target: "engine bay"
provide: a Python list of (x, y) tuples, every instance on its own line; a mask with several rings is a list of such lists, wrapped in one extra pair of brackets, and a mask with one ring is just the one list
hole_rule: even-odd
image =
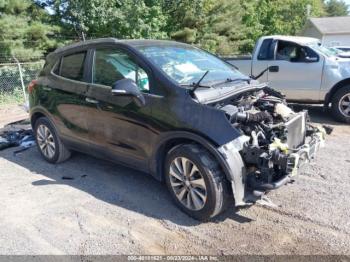
[(247, 169), (246, 183), (248, 187), (252, 188), (256, 194), (266, 191), (274, 189), (286, 183), (291, 181), (291, 177), (295, 175), (299, 167), (304, 163), (309, 161), (318, 149), (319, 141), (323, 141), (326, 133), (331, 133), (329, 129), (313, 125), (309, 123), (307, 111), (295, 112), (288, 106), (283, 95), (277, 91), (266, 86), (258, 90), (248, 91), (232, 97), (226, 100), (213, 104), (214, 107), (225, 112), (226, 117), (232, 126), (238, 130), (245, 139), (245, 143), (240, 153)]
[[(304, 142), (306, 128), (307, 112), (296, 113), (289, 107), (287, 105), (283, 96), (276, 91), (269, 88), (266, 88), (262, 90), (244, 93), (228, 101), (215, 105), (219, 109), (225, 112), (226, 115), (232, 126), (240, 130), (242, 134), (252, 137), (251, 144), (258, 147), (266, 147), (268, 146), (277, 139), (282, 143), (286, 143), (291, 147), (295, 148), (299, 146)], [(288, 127), (291, 123), (293, 119), (299, 121), (299, 130), (294, 130), (294, 132), (299, 132), (292, 142), (292, 137), (288, 137)]]

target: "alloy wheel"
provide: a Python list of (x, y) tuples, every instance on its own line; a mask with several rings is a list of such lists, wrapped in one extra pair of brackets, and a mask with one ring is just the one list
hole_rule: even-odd
[(53, 136), (49, 128), (42, 124), (38, 126), (37, 131), (37, 141), (41, 151), (47, 158), (51, 159), (54, 157), (55, 153), (56, 146), (54, 140)]
[(350, 93), (346, 94), (340, 99), (339, 104), (339, 110), (341, 113), (347, 117), (350, 117), (350, 94), (348, 94)]
[(195, 164), (190, 160), (184, 157), (177, 157), (171, 162), (169, 171), (171, 187), (177, 198), (185, 207), (191, 210), (199, 210), (203, 208), (206, 202), (207, 195), (207, 191), (204, 178), (199, 170)]

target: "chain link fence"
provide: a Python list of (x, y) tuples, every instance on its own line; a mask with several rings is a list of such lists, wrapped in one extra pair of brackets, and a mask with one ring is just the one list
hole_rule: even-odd
[(7, 62), (0, 62), (0, 106), (8, 104), (27, 104), (27, 86), (32, 80), (37, 78), (38, 74), (42, 68), (44, 64), (44, 60), (42, 59), (32, 62), (20, 62), (16, 59), (12, 59)]

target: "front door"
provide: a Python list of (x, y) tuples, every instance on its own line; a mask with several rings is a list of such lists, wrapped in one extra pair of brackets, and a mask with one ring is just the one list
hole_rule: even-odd
[(274, 60), (269, 61), (269, 66), (278, 66), (278, 72), (268, 72), (268, 79), (269, 85), (285, 94), (288, 100), (305, 101), (319, 101), (319, 93), (321, 85), (322, 74), (324, 61), (323, 57), (318, 56), (313, 50), (307, 47), (301, 46), (295, 43), (286, 41), (278, 41), (276, 43)]
[[(151, 116), (151, 100), (155, 98), (150, 94), (150, 80), (149, 73), (136, 63), (126, 51), (113, 47), (107, 48), (95, 49), (94, 60), (92, 71), (92, 83), (89, 88), (87, 96), (92, 102), (88, 110), (88, 125), (92, 152), (127, 164), (137, 168), (143, 168), (148, 166), (148, 159), (151, 153), (151, 145), (158, 135), (150, 126), (149, 120)], [(115, 82), (124, 78), (128, 78), (134, 80), (144, 95), (146, 102), (144, 106), (138, 105), (133, 97), (112, 95), (112, 86)]]

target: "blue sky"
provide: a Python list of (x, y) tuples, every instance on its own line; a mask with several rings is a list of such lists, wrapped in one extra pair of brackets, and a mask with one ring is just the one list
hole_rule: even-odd
[(345, 0), (343, 1), (347, 3), (346, 4), (350, 6), (350, 0)]

